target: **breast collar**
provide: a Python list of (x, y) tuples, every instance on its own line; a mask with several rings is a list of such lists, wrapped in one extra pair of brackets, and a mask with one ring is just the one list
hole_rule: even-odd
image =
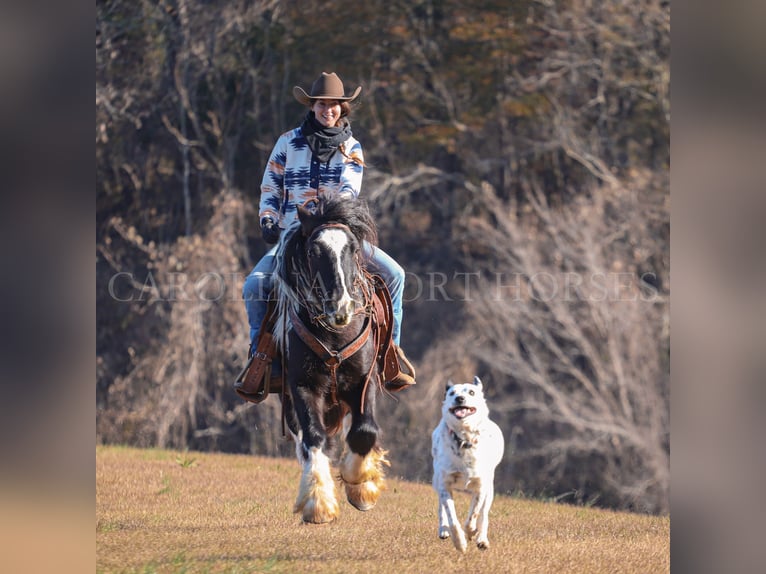
[(478, 437), (471, 440), (466, 440), (451, 429), (449, 429), (449, 434), (450, 438), (454, 441), (458, 449), (468, 449), (472, 448), (476, 445), (478, 441)]

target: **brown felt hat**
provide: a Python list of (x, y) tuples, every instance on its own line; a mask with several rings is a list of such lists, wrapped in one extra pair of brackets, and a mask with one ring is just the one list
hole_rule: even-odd
[(321, 76), (313, 83), (310, 93), (306, 93), (303, 89), (298, 86), (293, 87), (293, 95), (299, 102), (307, 106), (311, 106), (314, 100), (323, 99), (345, 101), (350, 102), (357, 98), (362, 88), (358, 86), (351, 96), (346, 96), (342, 81), (336, 73), (330, 73), (322, 72)]

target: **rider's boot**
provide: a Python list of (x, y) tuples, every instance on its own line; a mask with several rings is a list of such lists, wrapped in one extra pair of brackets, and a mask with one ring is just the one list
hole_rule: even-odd
[(384, 383), (385, 388), (391, 391), (397, 391), (416, 384), (416, 375), (414, 367), (407, 358), (402, 348), (397, 345), (394, 345), (396, 356), (398, 360), (399, 368), (398, 373), (390, 380)]

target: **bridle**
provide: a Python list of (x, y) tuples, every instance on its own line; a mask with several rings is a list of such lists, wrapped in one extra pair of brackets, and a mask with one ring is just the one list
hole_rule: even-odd
[[(297, 310), (292, 305), (289, 309), (289, 318), (293, 329), (302, 342), (307, 345), (312, 352), (319, 357), (330, 371), (332, 384), (330, 389), (332, 404), (338, 404), (337, 391), (337, 371), (343, 361), (351, 357), (361, 350), (372, 336), (376, 350), (379, 336), (377, 326), (373, 320), (372, 288), (357, 254), (356, 266), (358, 271), (354, 280), (355, 285), (362, 292), (365, 304), (353, 313), (365, 315), (361, 331), (354, 339), (339, 349), (331, 349), (313, 333), (302, 321)], [(315, 305), (311, 304), (305, 296), (301, 301), (301, 306), (309, 312), (311, 323), (320, 325), (323, 329), (336, 333), (340, 331), (327, 323), (324, 308), (318, 313), (313, 313)], [(311, 259), (308, 255), (308, 247), (312, 242), (317, 234), (328, 228), (337, 228), (351, 234), (351, 229), (347, 225), (339, 223), (327, 223), (319, 226), (313, 230), (305, 244), (305, 253), (308, 269), (313, 278), (315, 272), (311, 266)], [(361, 412), (364, 412), (364, 398), (376, 361), (373, 357), (366, 377), (362, 394)]]
[[(307, 262), (307, 267), (312, 280), (309, 288), (313, 290), (319, 305), (313, 303), (306, 296), (301, 296), (301, 306), (309, 312), (311, 322), (322, 326), (325, 330), (336, 333), (340, 333), (341, 329), (335, 327), (327, 321), (327, 315), (324, 311), (326, 302), (325, 296), (320, 287), (313, 284), (313, 278), (319, 275), (312, 265), (312, 259), (309, 255), (308, 250), (320, 233), (328, 229), (339, 229), (350, 235), (353, 235), (349, 226), (341, 223), (333, 222), (317, 226), (309, 235), (304, 246), (304, 256)], [(354, 276), (353, 289), (363, 297), (363, 304), (355, 309), (354, 314), (370, 314), (371, 294), (369, 286), (365, 281), (364, 274), (359, 254), (356, 254), (355, 261), (356, 272)]]

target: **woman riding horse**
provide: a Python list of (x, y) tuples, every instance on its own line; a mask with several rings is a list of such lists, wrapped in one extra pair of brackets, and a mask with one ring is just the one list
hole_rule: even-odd
[[(263, 239), (270, 244), (276, 243), (283, 229), (288, 229), (296, 220), (297, 206), (326, 195), (336, 194), (353, 202), (360, 194), (364, 164), (362, 146), (352, 135), (349, 118), (351, 103), (360, 95), (360, 86), (349, 96), (345, 95), (343, 83), (336, 73), (323, 73), (313, 84), (309, 94), (296, 85), (293, 90), (294, 98), (309, 108), (301, 126), (285, 133), (279, 138), (271, 154), (262, 179), (259, 217)], [(361, 245), (367, 268), (384, 280), (391, 295), (393, 310), (393, 340), (400, 364), (404, 366), (394, 380), (386, 381), (392, 388), (402, 388), (415, 383), (413, 370), (399, 345), (402, 319), (402, 302), (405, 274), (403, 269), (380, 248), (374, 248), (365, 240)], [(249, 360), (257, 347), (259, 332), (267, 310), (267, 302), (272, 289), (276, 246), (265, 254), (244, 282), (243, 293), (250, 329), (250, 341)]]

